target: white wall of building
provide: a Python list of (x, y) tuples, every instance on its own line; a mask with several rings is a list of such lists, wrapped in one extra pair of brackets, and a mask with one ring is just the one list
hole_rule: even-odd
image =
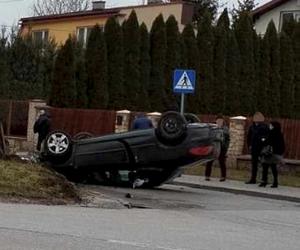
[(280, 23), (282, 22), (280, 18), (281, 17), (281, 13), (285, 11), (296, 11), (294, 10), (300, 11), (300, 0), (290, 0), (290, 1), (275, 8), (262, 15), (256, 20), (254, 25), (257, 32), (259, 34), (263, 35), (265, 32), (270, 21), (273, 20), (275, 24), (277, 30), (280, 30), (282, 24)]

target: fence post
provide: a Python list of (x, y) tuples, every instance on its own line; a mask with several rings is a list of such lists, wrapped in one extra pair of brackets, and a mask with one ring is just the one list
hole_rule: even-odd
[(248, 118), (241, 116), (236, 116), (238, 117), (234, 117), (230, 118), (230, 139), (231, 137), (230, 145), (229, 149), (228, 154), (230, 157), (234, 158), (237, 156), (242, 154), (243, 152), (245, 137), (245, 131), (246, 119)]
[(130, 117), (130, 113), (132, 113), (128, 110), (120, 110), (122, 111), (117, 111), (115, 126), (115, 133), (127, 132), (129, 127)]
[(10, 136), (11, 128), (12, 110), (12, 100), (9, 100), (8, 111), (7, 122), (6, 127), (7, 125), (6, 130), (7, 137), (8, 136)]
[(161, 116), (161, 113), (157, 112), (153, 112), (151, 113), (147, 113), (147, 117), (151, 120), (154, 127), (158, 127), (157, 126), (158, 121)]
[(46, 102), (43, 100), (36, 99), (34, 100), (30, 100), (29, 103), (28, 117), (27, 136), (27, 141), (31, 150), (34, 150), (35, 145), (37, 141), (37, 135), (34, 134), (33, 129), (34, 124), (37, 118), (38, 112), (38, 107), (42, 107), (46, 106)]

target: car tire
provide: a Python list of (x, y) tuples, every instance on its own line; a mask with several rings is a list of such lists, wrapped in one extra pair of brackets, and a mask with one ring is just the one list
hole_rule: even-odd
[(163, 114), (158, 123), (157, 129), (156, 130), (156, 134), (159, 141), (165, 144), (170, 145), (174, 145), (178, 144), (182, 142), (186, 136), (187, 130), (187, 122), (185, 118), (180, 114), (177, 112), (171, 111)]
[(45, 152), (50, 161), (56, 164), (64, 163), (67, 159), (68, 160), (72, 152), (72, 141), (70, 135), (62, 131), (56, 130), (58, 131), (54, 131), (50, 132), (46, 138), (44, 146), (45, 148)]
[(185, 113), (184, 116), (188, 124), (189, 123), (199, 123), (201, 122), (199, 118), (199, 117), (192, 113)]

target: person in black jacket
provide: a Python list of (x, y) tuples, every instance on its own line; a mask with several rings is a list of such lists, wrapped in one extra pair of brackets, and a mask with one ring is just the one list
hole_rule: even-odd
[(248, 184), (255, 184), (256, 182), (258, 166), (259, 158), (263, 145), (263, 139), (267, 137), (269, 129), (267, 124), (263, 122), (265, 119), (262, 113), (258, 112), (256, 112), (253, 117), (253, 124), (250, 126), (247, 137), (247, 142), (249, 149), (251, 153), (251, 161), (252, 163), (251, 176), (250, 180), (245, 183)]
[(264, 142), (264, 146), (261, 153), (261, 160), (263, 168), (262, 179), (262, 183), (261, 181), (260, 187), (264, 187), (267, 185), (268, 171), (268, 170), (270, 166), (272, 171), (273, 177), (273, 183), (272, 188), (277, 188), (278, 186), (278, 176), (277, 165), (281, 162), (283, 158), (283, 154), (285, 150), (285, 144), (283, 135), (281, 131), (281, 126), (279, 122), (274, 121), (270, 123), (269, 128), (269, 133), (265, 141)]
[(38, 133), (38, 141), (36, 149), (39, 151), (41, 150), (41, 146), (43, 142), (46, 138), (50, 130), (50, 119), (48, 114), (47, 114), (45, 110), (41, 110), (40, 113), (40, 114), (34, 125), (34, 133)]

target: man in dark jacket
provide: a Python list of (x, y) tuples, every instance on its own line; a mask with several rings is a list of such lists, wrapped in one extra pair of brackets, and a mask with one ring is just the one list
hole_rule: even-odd
[(265, 119), (262, 113), (258, 112), (256, 112), (253, 117), (253, 124), (250, 126), (247, 137), (247, 142), (251, 155), (252, 167), (250, 180), (245, 183), (248, 184), (254, 184), (256, 183), (257, 173), (259, 158), (263, 146), (263, 142), (266, 137), (267, 137), (269, 129), (268, 128), (267, 124), (264, 123)]
[(135, 120), (134, 120), (132, 128), (134, 130), (146, 129), (153, 128), (153, 125), (151, 120), (143, 114), (139, 114)]
[[(218, 115), (216, 119), (216, 125), (217, 123), (218, 127), (223, 128), (224, 140), (222, 144), (221, 145), (221, 149), (220, 154), (218, 159), (220, 167), (221, 172), (221, 176), (220, 181), (222, 182), (226, 180), (226, 163), (227, 153), (229, 148), (230, 140), (230, 136), (228, 127), (225, 124), (224, 118), (222, 115)], [(205, 171), (205, 178), (208, 182), (210, 179), (212, 169), (213, 161), (211, 161), (207, 163)]]
[(46, 138), (50, 130), (50, 120), (49, 116), (46, 112), (45, 110), (41, 110), (40, 113), (39, 117), (36, 121), (34, 125), (34, 133), (38, 133), (38, 139), (37, 148), (35, 148), (39, 151), (41, 150), (41, 146), (43, 142)]

